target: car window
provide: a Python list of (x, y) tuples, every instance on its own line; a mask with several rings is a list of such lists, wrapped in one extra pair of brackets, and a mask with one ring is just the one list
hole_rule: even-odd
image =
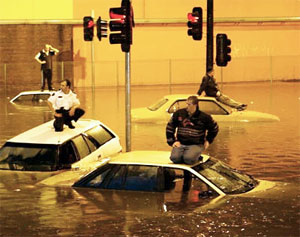
[(81, 134), (80, 136), (78, 136), (72, 139), (72, 140), (75, 145), (77, 149), (78, 154), (80, 158), (81, 159), (82, 159), (91, 153), (90, 152), (90, 151), (88, 146), (85, 140)]
[(127, 175), (124, 187), (125, 190), (147, 191), (157, 191), (157, 187), (158, 183), (157, 175), (158, 167), (150, 166), (138, 166), (130, 165), (132, 166), (128, 166)]
[(27, 94), (29, 95), (20, 95), (17, 99), (16, 97), (15, 102), (18, 101), (18, 102), (27, 101), (32, 101), (33, 99), (33, 95), (31, 94)]
[(223, 108), (213, 101), (209, 101), (201, 100), (197, 103), (199, 104), (199, 109), (204, 112), (211, 115), (224, 115), (229, 114)]
[(74, 149), (74, 144), (71, 142), (73, 141), (69, 141), (63, 144), (62, 144), (59, 150), (59, 160), (60, 168), (71, 168), (71, 164), (72, 164), (79, 160), (79, 159), (76, 155), (76, 153)]
[(75, 186), (100, 188), (107, 189), (128, 190), (143, 191), (158, 191), (158, 181), (157, 177), (158, 167), (150, 166), (123, 165), (106, 165), (83, 179), (82, 181), (79, 181), (73, 185)]
[(257, 181), (250, 176), (242, 173), (241, 172), (231, 168), (222, 162), (211, 158), (210, 160), (193, 168), (206, 178), (213, 183), (225, 193), (228, 194), (232, 194), (243, 193), (248, 191), (254, 188), (258, 183)]
[(94, 151), (99, 147), (97, 142), (95, 142), (95, 138), (94, 140), (91, 136), (88, 136), (84, 134), (84, 136), (83, 136), (89, 148), (90, 152), (93, 152)]
[(95, 143), (97, 147), (101, 146), (110, 140), (115, 137), (113, 134), (103, 127), (104, 126), (99, 125), (91, 129), (86, 132), (87, 135), (90, 136), (90, 140), (91, 140)]
[(193, 174), (186, 170), (169, 168), (164, 168), (164, 175), (165, 179), (164, 182), (165, 184), (166, 200), (170, 200), (173, 202), (179, 202), (183, 201), (194, 202), (198, 202), (200, 199), (212, 196), (218, 196), (218, 194), (213, 190), (205, 183)]
[[(223, 108), (213, 101), (200, 100), (198, 101), (199, 105), (199, 109), (204, 112), (211, 115), (224, 115), (228, 114), (226, 110), (223, 109)], [(186, 100), (178, 100), (171, 105), (168, 111), (168, 113), (173, 113), (180, 109), (186, 108), (187, 107), (186, 102)]]
[(51, 96), (48, 94), (37, 94), (33, 95), (33, 96), (32, 100), (35, 101), (41, 101), (39, 102), (44, 101), (49, 100), (47, 99)]
[(58, 147), (54, 145), (27, 144), (23, 143), (13, 143), (7, 142), (0, 150), (0, 169), (20, 170), (33, 171), (46, 171), (57, 170), (58, 166), (57, 161), (58, 151)]
[(169, 100), (165, 98), (164, 98), (158, 101), (152, 105), (151, 105), (147, 108), (152, 111), (156, 111), (157, 110), (162, 106)]
[(187, 107), (186, 100), (179, 100), (175, 102), (170, 106), (170, 107), (168, 111), (168, 113), (173, 113), (180, 109), (185, 108)]

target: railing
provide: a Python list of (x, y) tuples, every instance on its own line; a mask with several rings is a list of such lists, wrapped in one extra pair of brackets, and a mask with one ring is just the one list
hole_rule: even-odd
[[(215, 75), (220, 84), (225, 83), (234, 83), (260, 81), (269, 81), (271, 82), (281, 80), (300, 80), (300, 55), (292, 55), (290, 56), (273, 56), (259, 57), (233, 58), (227, 67), (222, 68), (215, 66)], [(205, 72), (205, 59), (196, 59), (142, 60), (132, 60), (131, 85), (136, 86), (161, 85), (199, 84)], [(0, 92), (5, 93), (14, 90), (20, 90), (39, 89), (41, 84), (41, 74), (39, 65), (35, 62), (31, 63), (0, 64)], [(55, 62), (53, 70), (53, 83), (56, 88), (59, 88), (59, 83), (62, 79), (67, 78), (71, 79), (75, 87), (89, 88), (92, 86), (91, 73), (91, 62), (85, 60), (81, 61), (74, 61)], [(96, 87), (113, 87), (124, 86), (125, 68), (124, 61), (95, 61), (95, 69)]]

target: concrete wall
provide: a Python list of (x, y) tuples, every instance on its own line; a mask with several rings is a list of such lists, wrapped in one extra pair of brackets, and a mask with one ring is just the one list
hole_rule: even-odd
[[(232, 61), (224, 68), (216, 67), (216, 76), (220, 79), (222, 70), (222, 81), (228, 82), (293, 79), (300, 79), (300, 70), (298, 66), (300, 62), (300, 23), (278, 22), (277, 23), (221, 24), (215, 24), (214, 35), (225, 32), (232, 41)], [(132, 85), (199, 83), (205, 73), (206, 57), (206, 28), (204, 24), (204, 36), (202, 41), (194, 41), (186, 34), (187, 28), (186, 24), (171, 25), (167, 24), (139, 24), (134, 28), (131, 55)], [(299, 16), (300, 8), (300, 1), (290, 0), (288, 5), (286, 0), (252, 0), (251, 2), (238, 0), (214, 0), (214, 18), (243, 17), (276, 17)], [(107, 38), (99, 42), (96, 37), (94, 41), (95, 51), (96, 77), (96, 86), (107, 86), (124, 85), (124, 54), (120, 49), (120, 45), (110, 45)], [(135, 19), (145, 20), (166, 19), (186, 19), (187, 14), (195, 6), (203, 7), (204, 19), (206, 19), (206, 1), (195, 1), (167, 0), (162, 1), (152, 0), (132, 1)], [(86, 86), (91, 84), (91, 68), (90, 61), (91, 43), (83, 41), (82, 27), (78, 26), (74, 30), (74, 51), (80, 56), (82, 64), (78, 63), (75, 75), (76, 86)], [(85, 0), (87, 1), (74, 0), (74, 18), (80, 18), (90, 15), (92, 8), (95, 13), (95, 19), (100, 16), (104, 19), (109, 19), (108, 13), (110, 7), (120, 7), (120, 1), (115, 0), (107, 1)], [(85, 71), (78, 74), (81, 70)]]

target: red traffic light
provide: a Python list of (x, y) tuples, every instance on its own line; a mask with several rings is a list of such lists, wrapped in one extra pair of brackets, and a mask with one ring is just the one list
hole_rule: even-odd
[(193, 23), (197, 23), (199, 19), (199, 16), (196, 16), (192, 13), (188, 13), (187, 18), (189, 19), (187, 20)]
[(88, 28), (92, 28), (94, 26), (94, 22), (95, 21), (92, 20), (88, 21), (87, 26)]
[(113, 21), (115, 22), (124, 24), (123, 23), (125, 22), (126, 16), (126, 9), (122, 7), (118, 8), (110, 8), (109, 14), (111, 19), (115, 20)]
[(187, 21), (188, 30), (187, 32), (189, 36), (193, 36), (191, 37), (195, 40), (201, 40), (202, 38), (202, 22), (203, 24), (202, 17), (202, 8), (200, 7), (194, 7), (192, 13), (189, 13), (187, 14), (188, 22)]
[(90, 16), (85, 16), (83, 19), (84, 36), (84, 40), (87, 41), (91, 41), (93, 40), (94, 32), (94, 21), (92, 17)]

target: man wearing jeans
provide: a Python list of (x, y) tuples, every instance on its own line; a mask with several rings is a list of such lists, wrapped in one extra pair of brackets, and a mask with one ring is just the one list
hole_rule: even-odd
[(217, 101), (218, 101), (233, 108), (235, 108), (239, 111), (245, 110), (247, 107), (247, 105), (240, 102), (238, 102), (232, 99), (226, 95), (220, 92), (219, 88), (218, 90), (218, 85), (215, 78), (214, 77), (214, 71), (212, 68), (211, 70), (207, 72), (205, 76), (203, 77), (202, 82), (198, 91), (197, 94), (201, 96), (205, 91), (206, 96), (213, 97), (215, 97)]
[(202, 151), (208, 148), (209, 144), (211, 144), (218, 133), (218, 124), (213, 120), (211, 116), (199, 110), (198, 104), (198, 100), (196, 96), (190, 96), (187, 100), (187, 108), (176, 111), (168, 123), (166, 128), (166, 132), (167, 142), (172, 148), (171, 154), (170, 158), (172, 162), (176, 163), (180, 163), (193, 164), (199, 161)]

